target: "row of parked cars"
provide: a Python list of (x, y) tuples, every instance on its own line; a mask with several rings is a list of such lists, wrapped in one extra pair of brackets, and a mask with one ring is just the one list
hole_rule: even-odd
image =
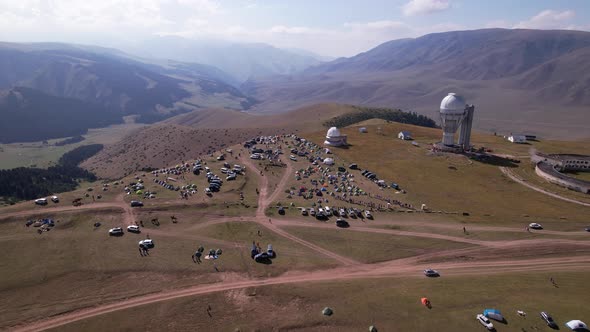
[(301, 214), (304, 216), (310, 215), (315, 217), (320, 220), (325, 219), (331, 216), (335, 216), (343, 218), (347, 218), (349, 217), (353, 219), (362, 218), (373, 219), (373, 216), (370, 211), (366, 210), (362, 210), (355, 208), (332, 208), (328, 206), (323, 207), (315, 208), (314, 207), (308, 208), (301, 207)]

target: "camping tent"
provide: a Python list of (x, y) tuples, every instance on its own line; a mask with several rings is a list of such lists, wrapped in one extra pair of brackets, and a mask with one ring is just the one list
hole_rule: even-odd
[(485, 309), (483, 312), (484, 316), (495, 320), (501, 322), (505, 321), (505, 319), (502, 315), (499, 310), (493, 309)]
[(568, 326), (571, 329), (575, 331), (579, 331), (588, 330), (588, 329), (587, 325), (583, 322), (579, 320), (571, 320), (564, 325)]
[(325, 158), (323, 161), (324, 164), (329, 165), (334, 165), (334, 159), (332, 158)]

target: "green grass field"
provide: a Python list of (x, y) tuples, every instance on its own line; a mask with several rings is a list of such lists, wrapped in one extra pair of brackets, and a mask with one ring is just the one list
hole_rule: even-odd
[(338, 229), (335, 225), (333, 230), (308, 228), (296, 226), (284, 227), (288, 232), (326, 249), (351, 258), (364, 263), (374, 263), (413, 256), (437, 251), (443, 249), (456, 249), (469, 247), (469, 244), (433, 239), (398, 236), (386, 234), (381, 234), (358, 232), (348, 229)]
[[(584, 273), (576, 272), (551, 274), (560, 287), (555, 289), (549, 282), (549, 274), (520, 273), (501, 275), (492, 275), (481, 278), (463, 277), (443, 277), (436, 279), (427, 279), (423, 277), (389, 278), (281, 285), (245, 289), (184, 298), (124, 310), (97, 317), (63, 326), (54, 331), (77, 331), (134, 330), (138, 329), (187, 331), (202, 330), (231, 331), (281, 331), (285, 330), (302, 331), (366, 331), (371, 324), (381, 331), (434, 331), (445, 332), (468, 331), (486, 331), (474, 318), (486, 308), (499, 308), (507, 320), (507, 324), (493, 322), (498, 331), (550, 331), (537, 314), (541, 311), (548, 311), (560, 326), (560, 330), (567, 330), (563, 323), (572, 319), (587, 320), (586, 295), (589, 290)], [(429, 297), (433, 309), (426, 309), (420, 302), (420, 297)], [(322, 309), (327, 306), (334, 310), (334, 314), (329, 317), (321, 315)], [(516, 314), (517, 309), (525, 311), (528, 315), (522, 318)], [(208, 304), (212, 308), (211, 317), (205, 312)]]
[[(307, 248), (301, 245), (277, 235), (263, 226), (257, 224), (252, 222), (242, 221), (244, 222), (232, 222), (214, 225), (188, 232), (202, 236), (234, 242), (246, 247), (242, 250), (242, 254), (245, 258), (245, 263), (249, 263), (249, 274), (257, 276), (275, 276), (291, 270), (304, 270), (326, 268), (336, 266), (334, 262), (323, 256), (314, 252)], [(264, 251), (268, 244), (272, 244), (274, 249), (277, 253), (277, 257), (271, 265), (256, 264), (251, 261), (250, 252), (252, 241), (258, 242)], [(258, 230), (261, 230), (261, 236), (258, 236)]]

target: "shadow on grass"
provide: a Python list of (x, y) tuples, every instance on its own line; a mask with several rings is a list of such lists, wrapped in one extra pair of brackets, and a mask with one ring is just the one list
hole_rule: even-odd
[(478, 162), (495, 166), (508, 167), (513, 168), (518, 167), (519, 161), (514, 159), (505, 158), (493, 155), (483, 154), (472, 154), (467, 156), (472, 160)]

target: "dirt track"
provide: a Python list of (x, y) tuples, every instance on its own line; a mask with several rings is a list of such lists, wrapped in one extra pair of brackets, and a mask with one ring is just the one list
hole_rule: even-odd
[[(558, 245), (590, 246), (588, 241), (538, 239), (510, 241), (487, 241), (430, 233), (403, 231), (366, 227), (353, 225), (349, 230), (354, 231), (439, 239), (470, 244), (474, 247), (442, 251), (401, 259), (374, 264), (363, 264), (337, 254), (295, 236), (280, 227), (285, 226), (295, 226), (333, 229), (335, 225), (323, 223), (302, 223), (287, 219), (279, 219), (272, 221), (265, 215), (265, 211), (283, 190), (293, 172), (292, 167), (288, 164), (282, 178), (273, 193), (269, 195), (268, 180), (266, 176), (262, 176), (250, 160), (242, 157), (242, 162), (253, 172), (259, 175), (259, 202), (255, 217), (225, 217), (208, 220), (191, 228), (198, 228), (232, 221), (251, 220), (286, 238), (305, 246), (342, 264), (336, 268), (311, 272), (291, 271), (278, 277), (254, 280), (220, 282), (216, 284), (202, 285), (187, 288), (140, 296), (109, 304), (77, 310), (13, 328), (12, 331), (36, 331), (54, 328), (73, 322), (116, 311), (153, 303), (184, 297), (244, 288), (283, 284), (369, 278), (394, 277), (421, 277), (421, 271), (424, 267), (424, 260), (472, 254), (495, 248), (522, 250), (528, 246), (543, 246), (552, 248)], [(526, 271), (589, 270), (590, 256), (582, 256), (539, 258), (520, 260), (510, 259), (458, 261), (444, 261), (437, 263), (437, 267), (445, 276), (474, 275), (483, 275)], [(43, 212), (52, 212), (113, 208), (121, 208), (125, 213), (126, 224), (133, 223), (133, 211), (119, 196), (121, 202), (88, 204), (80, 207), (56, 207), (43, 210)], [(5, 215), (1, 217), (23, 216), (40, 212), (25, 211)], [(235, 243), (219, 240), (219, 243), (235, 245)], [(503, 231), (516, 231), (515, 229), (497, 228)], [(180, 234), (171, 233), (166, 235), (175, 236)]]
[(530, 184), (514, 175), (510, 170), (505, 167), (500, 167), (501, 172), (514, 181), (531, 189), (549, 196), (566, 201), (572, 203), (590, 207), (590, 203), (588, 203), (569, 198), (556, 194), (535, 186)]

